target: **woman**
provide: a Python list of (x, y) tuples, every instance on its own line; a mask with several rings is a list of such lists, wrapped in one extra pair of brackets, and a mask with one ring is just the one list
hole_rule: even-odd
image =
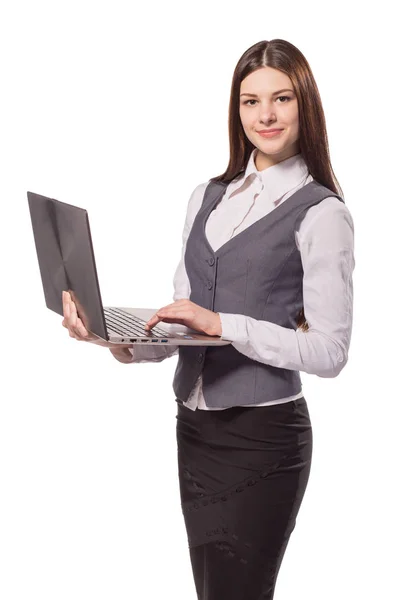
[(183, 237), (182, 256), (174, 277), (174, 302), (160, 309), (146, 324), (149, 330), (161, 321), (182, 324), (202, 332), (232, 340), (232, 345), (217, 347), (160, 347), (124, 346), (116, 349), (85, 330), (68, 295), (64, 294), (64, 322), (72, 337), (108, 346), (115, 357), (122, 362), (160, 361), (172, 355), (179, 354), (173, 385), (177, 403), (177, 438), (180, 493), (197, 596), (203, 600), (269, 600), (273, 597), (280, 565), (296, 520), (310, 474), (312, 454), (312, 428), (299, 371), (335, 378), (346, 365), (351, 336), (353, 303), (354, 229), (352, 218), (336, 185), (330, 161), (324, 115), (318, 90), (309, 66), (301, 52), (287, 41), (278, 39), (254, 44), (240, 58), (233, 76), (229, 112), (230, 161), (225, 173), (197, 186), (189, 201)]

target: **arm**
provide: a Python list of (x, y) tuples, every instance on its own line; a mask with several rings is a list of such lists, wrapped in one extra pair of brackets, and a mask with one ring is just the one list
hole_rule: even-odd
[(110, 351), (113, 356), (117, 360), (122, 363), (128, 363), (133, 362), (132, 359), (132, 354), (129, 349), (130, 348), (110, 348)]
[(304, 270), (303, 289), (304, 313), (310, 328), (306, 331), (282, 327), (270, 322), (258, 320), (244, 315), (220, 313), (222, 328), (222, 337), (233, 340), (233, 346), (241, 353), (255, 360), (277, 367), (302, 371), (322, 377), (336, 377), (347, 363), (352, 328), (353, 296), (352, 274), (355, 266), (354, 255), (354, 224), (349, 211), (345, 205), (336, 198), (332, 197), (309, 209), (300, 226), (297, 238)]
[[(209, 181), (198, 185), (191, 194), (188, 204), (182, 236), (182, 243), (181, 258), (174, 275), (173, 282), (174, 288), (173, 301), (183, 298), (190, 298), (190, 283), (185, 269), (184, 260), (187, 239), (189, 235), (194, 219), (198, 211), (201, 206), (205, 190)], [(157, 344), (150, 345), (144, 344), (136, 344), (129, 348), (122, 348), (110, 349), (113, 356), (121, 363), (131, 363), (160, 362), (170, 357), (178, 354), (179, 346), (170, 344), (165, 345)]]
[(159, 344), (150, 346), (137, 344), (132, 346), (131, 348), (122, 348), (110, 349), (110, 351), (114, 357), (120, 362), (125, 364), (130, 363), (159, 362), (178, 353), (178, 346), (174, 345), (163, 345)]

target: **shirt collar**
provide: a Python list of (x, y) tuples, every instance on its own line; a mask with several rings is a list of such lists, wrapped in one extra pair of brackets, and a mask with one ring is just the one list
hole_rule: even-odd
[(293, 188), (299, 185), (308, 177), (309, 173), (308, 168), (301, 153), (299, 153), (261, 171), (257, 170), (255, 163), (257, 148), (254, 148), (249, 158), (244, 174), (230, 184), (229, 196), (240, 189), (253, 184), (255, 188), (255, 192), (259, 193), (263, 189), (265, 189), (271, 202), (278, 204), (282, 197)]

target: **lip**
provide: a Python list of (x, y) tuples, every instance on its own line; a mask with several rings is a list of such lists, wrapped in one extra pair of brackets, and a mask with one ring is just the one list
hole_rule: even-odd
[(273, 137), (280, 134), (283, 130), (284, 129), (272, 129), (268, 130), (261, 130), (256, 132), (263, 137)]

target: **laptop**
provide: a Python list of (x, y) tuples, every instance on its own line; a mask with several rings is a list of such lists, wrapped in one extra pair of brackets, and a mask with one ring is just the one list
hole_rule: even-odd
[(161, 308), (103, 307), (98, 278), (90, 229), (88, 213), (85, 209), (51, 198), (28, 191), (27, 194), (37, 255), (44, 293), (47, 308), (63, 316), (62, 291), (68, 291), (77, 308), (78, 314), (87, 330), (107, 341), (116, 343), (131, 344), (153, 343), (164, 344), (202, 346), (219, 346), (232, 343), (218, 336), (210, 336), (180, 324), (160, 322), (150, 330), (144, 330), (145, 323)]

